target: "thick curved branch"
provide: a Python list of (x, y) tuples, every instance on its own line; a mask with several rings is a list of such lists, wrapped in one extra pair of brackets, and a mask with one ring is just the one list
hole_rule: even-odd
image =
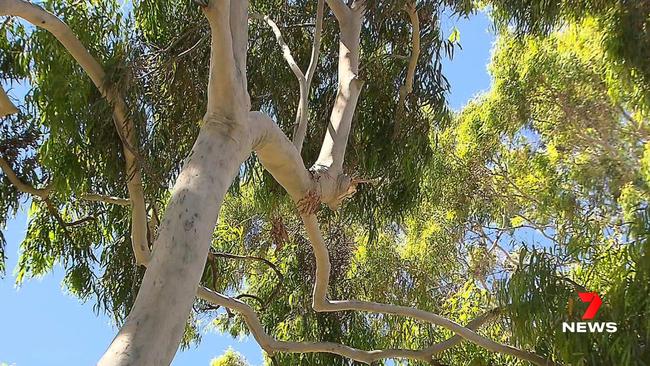
[[(338, 90), (328, 126), (318, 158), (312, 170), (320, 175), (326, 175), (337, 177), (343, 173), (343, 162), (354, 115), (363, 84), (359, 77), (360, 36), (364, 15), (364, 2), (355, 1), (351, 9), (341, 1), (328, 0), (328, 3), (334, 12), (338, 20), (340, 32), (338, 70)], [(335, 197), (329, 197), (328, 202), (331, 208), (336, 206)]]
[(401, 121), (403, 117), (406, 98), (413, 91), (413, 87), (416, 69), (421, 49), (420, 42), (420, 24), (415, 2), (405, 4), (405, 10), (409, 16), (412, 27), (412, 49), (404, 85), (400, 86), (396, 117), (393, 132), (393, 138), (397, 137), (400, 133)]
[[(253, 336), (263, 349), (271, 356), (277, 353), (326, 353), (335, 354), (368, 364), (385, 359), (415, 359), (430, 362), (435, 355), (457, 345), (462, 341), (461, 337), (455, 336), (422, 350), (392, 349), (367, 351), (331, 342), (300, 342), (278, 341), (268, 334), (261, 323), (257, 314), (251, 307), (235, 298), (228, 297), (201, 286), (197, 291), (197, 296), (205, 301), (220, 307), (225, 307), (240, 312)], [(496, 311), (491, 311), (473, 320), (467, 325), (467, 329), (478, 329), (495, 317)]]
[(7, 177), (10, 183), (14, 185), (19, 191), (33, 196), (44, 200), (48, 199), (51, 192), (51, 188), (49, 187), (38, 189), (22, 181), (16, 174), (7, 160), (0, 156), (0, 168)]
[(278, 183), (283, 186), (295, 202), (299, 201), (315, 188), (311, 175), (305, 167), (302, 157), (297, 151), (295, 147), (282, 131), (269, 116), (261, 112), (251, 112), (249, 116), (250, 132), (252, 133), (253, 145), (253, 149), (257, 154), (259, 159), (262, 164), (271, 174)]
[[(327, 298), (331, 266), (327, 247), (321, 233), (316, 217), (313, 213), (302, 213), (301, 216), (309, 239), (312, 244), (316, 261), (316, 276), (313, 295), (313, 307), (315, 311), (320, 312), (349, 311), (348, 310), (388, 314), (408, 317), (441, 326), (453, 332), (460, 337), (494, 352), (508, 354), (534, 363), (538, 365), (552, 365), (551, 362), (538, 355), (496, 342), (480, 335), (473, 330), (462, 326), (448, 319), (438, 315), (410, 307), (392, 305), (353, 300), (345, 300), (333, 301)], [(302, 160), (288, 140), (270, 118), (260, 113), (251, 113), (251, 127), (256, 134), (254, 148), (264, 166), (287, 191), (298, 204), (315, 189), (313, 181), (300, 183), (305, 181), (301, 177), (305, 170)], [(357, 357), (367, 357), (362, 354), (352, 353)], [(266, 165), (267, 161), (274, 163)], [(345, 357), (352, 357), (348, 353)]]
[(108, 84), (106, 75), (102, 67), (89, 52), (68, 26), (57, 17), (38, 6), (23, 0), (3, 0), (0, 4), (0, 15), (17, 16), (29, 22), (35, 26), (49, 31), (66, 49), (88, 75), (104, 97), (113, 106), (113, 118), (116, 129), (122, 141), (128, 179), (127, 183), (132, 209), (132, 241), (137, 262), (142, 265), (148, 262), (151, 254), (148, 246), (147, 235), (147, 221), (145, 200), (141, 177), (139, 160), (135, 146), (137, 146), (135, 126), (128, 115), (126, 104), (118, 91)]
[(315, 215), (301, 215), (308, 236), (312, 245), (316, 259), (316, 274), (313, 297), (313, 308), (319, 312), (357, 311), (395, 315), (407, 317), (431, 323), (445, 328), (453, 332), (457, 335), (475, 344), (493, 352), (511, 355), (521, 359), (529, 361), (537, 365), (554, 365), (551, 361), (547, 360), (539, 355), (496, 342), (480, 335), (474, 331), (439, 315), (410, 307), (355, 300), (328, 300), (327, 295), (331, 267), (328, 250), (322, 235)]
[(329, 342), (297, 342), (279, 341), (270, 336), (264, 329), (257, 314), (250, 306), (243, 302), (220, 294), (206, 288), (200, 287), (197, 292), (198, 297), (210, 303), (229, 308), (239, 312), (242, 316), (253, 336), (262, 348), (271, 356), (278, 352), (289, 353), (329, 353), (343, 356), (359, 362), (370, 364), (378, 360), (392, 358), (401, 358), (418, 359), (424, 361), (430, 361), (431, 357), (428, 352), (420, 351), (395, 349), (387, 350), (378, 350), (366, 351), (347, 346), (340, 344)]

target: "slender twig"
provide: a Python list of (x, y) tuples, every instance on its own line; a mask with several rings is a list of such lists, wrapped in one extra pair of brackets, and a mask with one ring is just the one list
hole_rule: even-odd
[(399, 135), (401, 126), (401, 122), (404, 117), (404, 112), (406, 97), (413, 92), (413, 86), (415, 77), (415, 73), (420, 53), (421, 43), (419, 18), (415, 2), (410, 2), (405, 4), (404, 8), (408, 15), (412, 26), (412, 47), (411, 54), (404, 84), (399, 88), (399, 97), (396, 111), (395, 122), (393, 130), (393, 139)]
[(276, 40), (282, 51), (284, 57), (299, 83), (300, 98), (295, 118), (293, 133), (293, 142), (300, 153), (305, 138), (308, 123), (309, 111), (308, 105), (309, 101), (309, 92), (311, 85), (318, 63), (322, 31), (325, 0), (318, 1), (313, 43), (309, 66), (306, 73), (303, 72), (293, 57), (291, 50), (284, 39), (280, 29), (274, 21), (269, 16), (256, 13), (249, 14), (251, 18), (264, 21), (268, 24), (275, 36)]
[(228, 253), (218, 252), (210, 250), (208, 257), (214, 264), (214, 258), (220, 258), (235, 259), (255, 261), (261, 262), (263, 263), (273, 270), (277, 278), (277, 283), (269, 296), (266, 301), (259, 301), (263, 308), (269, 305), (279, 294), (281, 290), (284, 280), (284, 276), (276, 265), (272, 262), (265, 258), (255, 256), (239, 255)]
[(128, 199), (117, 197), (103, 195), (91, 193), (83, 193), (80, 198), (87, 201), (107, 203), (122, 206), (130, 206), (130, 200)]

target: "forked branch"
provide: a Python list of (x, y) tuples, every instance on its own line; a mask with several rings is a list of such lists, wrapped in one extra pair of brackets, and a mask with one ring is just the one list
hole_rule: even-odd
[[(339, 355), (356, 361), (368, 364), (384, 359), (415, 359), (430, 362), (435, 354), (442, 352), (458, 344), (462, 339), (453, 337), (422, 350), (392, 349), (367, 351), (332, 342), (293, 342), (276, 340), (265, 331), (256, 312), (247, 304), (234, 298), (228, 297), (206, 288), (200, 287), (197, 292), (198, 297), (212, 304), (229, 308), (241, 314), (253, 336), (262, 348), (271, 356), (277, 353), (327, 353)], [(485, 315), (471, 322), (468, 327), (477, 329), (489, 320)]]
[[(493, 341), (476, 333), (472, 328), (464, 327), (448, 319), (432, 313), (409, 307), (352, 300), (344, 300), (332, 301), (327, 298), (331, 266), (328, 251), (315, 215), (313, 213), (301, 215), (309, 239), (312, 244), (316, 260), (316, 276), (313, 297), (313, 309), (318, 312), (346, 311), (350, 310), (404, 316), (441, 326), (455, 333), (458, 337), (448, 342), (455, 344), (463, 338), (494, 352), (508, 354), (541, 365), (552, 365), (553, 363), (538, 355)], [(254, 149), (265, 167), (298, 203), (312, 192), (319, 183), (302, 178), (306, 171), (299, 156), (277, 125), (267, 116), (255, 111), (250, 117), (251, 129), (256, 133)], [(352, 349), (321, 345), (319, 349), (326, 347), (332, 352), (363, 362), (376, 359)], [(256, 320), (238, 304), (219, 297), (212, 297), (213, 300), (232, 305), (234, 310), (242, 312), (252, 328), (256, 327)], [(424, 352), (416, 351), (399, 351), (402, 356), (396, 356), (392, 353), (379, 353), (376, 357), (403, 357), (420, 359)], [(272, 342), (267, 345), (272, 349), (276, 346)], [(433, 345), (427, 349), (438, 350)], [(261, 336), (262, 341), (271, 342)], [(291, 353), (297, 348), (290, 347)]]
[(309, 66), (305, 75), (293, 57), (290, 48), (285, 41), (278, 26), (269, 16), (255, 13), (251, 14), (251, 17), (266, 22), (272, 30), (278, 44), (282, 50), (284, 57), (299, 83), (300, 97), (295, 119), (293, 133), (293, 143), (300, 154), (306, 134), (309, 116), (309, 96), (311, 85), (318, 63), (322, 31), (324, 8), (325, 3), (324, 0), (319, 0), (317, 6), (317, 11), (312, 49)]

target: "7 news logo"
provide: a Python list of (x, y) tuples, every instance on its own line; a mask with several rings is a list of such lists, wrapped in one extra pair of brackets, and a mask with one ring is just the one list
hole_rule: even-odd
[[(613, 322), (592, 322), (594, 321), (586, 322), (584, 321), (580, 322), (562, 322), (562, 332), (583, 333), (589, 332), (594, 333), (600, 333), (604, 332), (613, 333), (617, 331), (617, 323)], [(584, 293), (578, 293), (579, 297), (581, 301), (589, 304), (581, 320), (592, 320), (596, 315), (602, 303), (600, 296), (595, 292), (588, 292)]]

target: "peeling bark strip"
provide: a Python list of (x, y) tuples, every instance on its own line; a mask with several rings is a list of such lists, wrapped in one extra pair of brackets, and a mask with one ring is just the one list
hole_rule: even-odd
[[(354, 193), (354, 181), (343, 173), (343, 160), (353, 117), (362, 84), (357, 78), (359, 68), (360, 34), (365, 6), (364, 0), (355, 0), (350, 7), (342, 0), (326, 0), (339, 22), (340, 32), (338, 90), (329, 125), (318, 160), (308, 172), (300, 155), (300, 144), (291, 142), (270, 117), (258, 112), (250, 112), (250, 98), (246, 88), (247, 0), (195, 0), (201, 7), (209, 23), (212, 36), (207, 110), (201, 130), (174, 186), (171, 199), (159, 228), (151, 260), (146, 240), (147, 222), (137, 157), (134, 128), (127, 116), (126, 105), (117, 92), (105, 87), (103, 70), (64, 23), (41, 8), (21, 0), (0, 0), (0, 15), (15, 15), (49, 31), (62, 43), (87, 73), (113, 107), (115, 124), (123, 140), (127, 171), (132, 178), (128, 181), (129, 201), (90, 194), (87, 199), (118, 204), (130, 203), (132, 208), (135, 256), (147, 269), (134, 305), (123, 326), (99, 362), (103, 366), (132, 365), (170, 365), (179, 344), (195, 295), (214, 304), (238, 311), (263, 349), (272, 355), (277, 352), (301, 353), (312, 352), (328, 352), (369, 364), (384, 358), (405, 358), (432, 361), (435, 354), (456, 345), (462, 338), (488, 350), (510, 355), (541, 365), (554, 364), (538, 355), (493, 341), (478, 334), (475, 330), (491, 319), (491, 315), (479, 317), (465, 327), (438, 315), (414, 308), (354, 300), (329, 300), (328, 294), (330, 259), (315, 213), (323, 202), (335, 210), (342, 200)], [(252, 150), (256, 152), (262, 164), (287, 191), (297, 205), (315, 254), (317, 268), (313, 294), (313, 307), (316, 312), (359, 311), (404, 316), (442, 326), (457, 335), (423, 350), (361, 350), (340, 344), (324, 342), (311, 343), (278, 341), (266, 333), (256, 313), (246, 303), (199, 286), (217, 219), (225, 194), (244, 160)], [(36, 189), (22, 182), (6, 162), (1, 166), (18, 190), (46, 199), (50, 192)], [(312, 66), (317, 58), (317, 40), (315, 35)], [(322, 14), (322, 1), (317, 11)]]

